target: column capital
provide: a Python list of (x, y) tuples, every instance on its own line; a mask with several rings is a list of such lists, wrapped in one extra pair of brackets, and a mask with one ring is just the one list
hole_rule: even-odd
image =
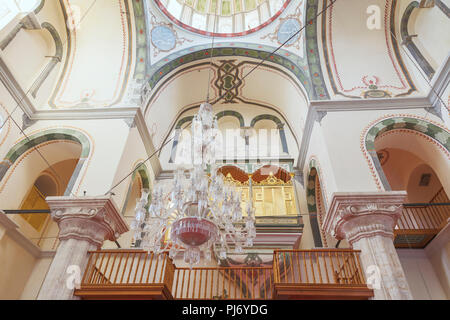
[(92, 244), (98, 247), (102, 246), (105, 240), (115, 241), (124, 233), (129, 230), (128, 226), (119, 212), (116, 205), (110, 196), (90, 197), (81, 197), (79, 198), (62, 196), (64, 197), (47, 197), (46, 200), (50, 208), (52, 219), (57, 222), (60, 230), (59, 239), (61, 240), (74, 239), (87, 241)]
[(387, 237), (393, 238), (393, 231), (398, 219), (401, 215), (402, 207), (407, 195), (406, 191), (391, 191), (389, 192), (361, 192), (353, 193), (341, 192), (333, 194), (333, 198), (324, 222), (324, 230), (338, 240), (347, 239), (350, 244), (360, 239), (380, 235)]

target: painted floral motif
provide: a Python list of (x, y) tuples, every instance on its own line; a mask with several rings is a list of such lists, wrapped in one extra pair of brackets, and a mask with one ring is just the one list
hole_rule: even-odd
[(177, 47), (177, 45), (181, 45), (186, 42), (190, 42), (194, 41), (183, 37), (178, 37), (177, 33), (172, 24), (162, 22), (158, 22), (156, 17), (150, 12), (151, 16), (151, 25), (153, 26), (150, 32), (151, 39), (151, 43), (154, 49), (153, 57), (158, 56), (162, 52), (169, 52)]
[(276, 42), (281, 45), (285, 43), (284, 47), (293, 47), (300, 51), (301, 41), (300, 42), (302, 32), (297, 33), (302, 28), (302, 22), (301, 22), (303, 1), (301, 0), (294, 13), (285, 17), (280, 19), (280, 22), (278, 26), (275, 31), (260, 38), (263, 39), (268, 39), (272, 41)]
[(153, 45), (162, 51), (169, 51), (176, 47), (176, 38), (174, 33), (171, 29), (166, 26), (158, 26), (154, 28), (153, 27), (151, 34), (151, 40)]

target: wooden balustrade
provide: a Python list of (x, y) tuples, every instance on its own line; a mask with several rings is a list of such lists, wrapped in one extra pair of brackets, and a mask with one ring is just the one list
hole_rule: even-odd
[(176, 268), (174, 285), (172, 290), (174, 298), (179, 299), (227, 299), (225, 300), (239, 299), (243, 300), (248, 299), (256, 300), (261, 299), (269, 299), (272, 295), (272, 290), (273, 276), (272, 267), (219, 267), (215, 268)]
[(88, 264), (81, 283), (81, 289), (75, 291), (75, 295), (81, 296), (85, 299), (100, 299), (98, 298), (111, 299), (113, 298), (122, 299), (133, 296), (133, 299), (139, 298), (146, 299), (159, 299), (172, 298), (170, 291), (172, 287), (175, 267), (166, 252), (158, 256), (141, 250), (103, 250), (89, 252), (89, 257)]
[(275, 250), (274, 255), (275, 280), (274, 293), (275, 297), (286, 299), (308, 299), (320, 297), (323, 299), (366, 299), (373, 296), (373, 291), (366, 286), (364, 277), (359, 258), (359, 251), (348, 249), (317, 249), (313, 250)]
[(437, 202), (426, 204), (404, 204), (401, 216), (397, 223), (395, 230), (395, 242), (396, 247), (417, 247), (422, 248), (446, 225), (447, 221), (450, 217), (450, 204), (445, 194), (438, 193), (433, 199), (436, 201), (448, 201), (446, 202)]
[(276, 277), (278, 283), (324, 284), (346, 284), (355, 285), (366, 284), (361, 270), (359, 258), (359, 251), (348, 249), (316, 249), (314, 250), (278, 250), (274, 252), (275, 260), (275, 265), (277, 266)]
[(418, 205), (406, 204), (403, 206), (402, 215), (397, 224), (397, 229), (402, 230), (440, 230), (446, 222), (450, 215), (450, 203), (441, 205), (433, 204), (428, 204)]
[(347, 249), (318, 249), (316, 250), (278, 250), (274, 252), (273, 266), (259, 267), (219, 267), (177, 268), (166, 253), (156, 256), (140, 250), (105, 250), (89, 252), (89, 259), (81, 284), (81, 288), (75, 291), (75, 295), (87, 299), (205, 299), (209, 300), (220, 299), (232, 300), (286, 298), (304, 299), (317, 298), (324, 299), (329, 298), (338, 299), (343, 298), (366, 299), (374, 294), (366, 287), (359, 259), (359, 252)]

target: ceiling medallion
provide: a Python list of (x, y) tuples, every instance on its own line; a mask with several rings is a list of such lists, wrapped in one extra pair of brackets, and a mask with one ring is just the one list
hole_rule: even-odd
[(158, 22), (155, 16), (151, 13), (151, 22), (152, 28), (150, 32), (151, 42), (154, 48), (153, 56), (155, 57), (162, 52), (169, 52), (174, 49), (175, 49), (177, 45), (181, 45), (186, 42), (193, 42), (193, 40), (187, 39), (183, 37), (178, 37), (177, 33), (172, 24), (162, 22)]
[[(260, 38), (265, 39), (267, 38), (272, 41), (276, 41), (279, 45), (284, 44), (284, 47), (293, 47), (298, 50), (300, 50), (301, 40), (301, 32), (300, 32), (294, 36), (293, 35), (301, 29), (302, 23), (300, 19), (302, 15), (302, 10), (303, 2), (301, 0), (294, 13), (283, 18), (279, 18), (279, 24), (275, 31)], [(289, 38), (290, 40), (286, 42)]]

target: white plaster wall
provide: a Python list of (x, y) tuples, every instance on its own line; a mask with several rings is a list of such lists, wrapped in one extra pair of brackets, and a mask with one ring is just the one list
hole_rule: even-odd
[[(361, 0), (357, 1), (345, 1), (336, 3), (333, 8), (327, 11), (327, 46), (329, 61), (329, 65), (332, 70), (335, 84), (340, 94), (333, 95), (333, 90), (329, 86), (329, 91), (334, 99), (347, 99), (346, 95), (359, 98), (365, 91), (369, 90), (369, 80), (378, 81), (377, 85), (379, 89), (389, 92), (393, 95), (407, 92), (409, 88), (406, 78), (395, 55), (391, 39), (390, 26), (386, 22), (385, 17), (387, 12), (386, 8), (390, 8), (392, 1), (388, 0)], [(368, 15), (367, 11), (370, 6), (379, 8), (379, 27), (368, 29), (368, 21), (373, 21), (374, 10)], [(413, 92), (411, 96), (418, 95), (420, 92)], [(329, 20), (332, 15), (331, 30)], [(326, 70), (327, 66), (323, 65), (322, 70)], [(396, 10), (396, 19), (398, 19), (398, 14)], [(324, 57), (320, 61), (325, 62)], [(387, 16), (389, 20), (389, 11)]]
[(374, 121), (386, 116), (392, 116), (409, 115), (425, 117), (430, 120), (442, 123), (440, 119), (422, 109), (390, 110), (387, 112), (382, 110), (360, 111), (353, 111), (350, 118), (348, 112), (328, 112), (322, 122), (323, 132), (330, 160), (331, 165), (336, 181), (336, 191), (345, 192), (370, 191), (378, 191), (374, 179), (371, 175), (368, 164), (361, 149), (361, 136), (367, 126)]
[[(439, 32), (439, 30), (450, 30), (450, 20), (436, 4), (433, 8), (420, 8), (414, 10), (410, 22), (411, 34), (417, 34), (418, 36), (413, 40), (420, 51), (435, 70), (437, 70), (445, 60), (450, 52), (450, 34), (447, 32)], [(447, 1), (447, 7), (449, 4)]]
[[(113, 186), (134, 170), (138, 164), (147, 159), (149, 156), (146, 151), (137, 128), (132, 128), (126, 141), (118, 167), (114, 175)], [(131, 175), (117, 186), (113, 191), (115, 194), (113, 198), (117, 205), (120, 213), (122, 212), (127, 199), (126, 199), (129, 188), (132, 181), (132, 175)], [(129, 248), (132, 241), (133, 233), (134, 232), (130, 231), (120, 236), (118, 241), (122, 248)], [(149, 183), (152, 190), (153, 182), (154, 184), (155, 175), (148, 160), (145, 164), (149, 177)], [(103, 248), (117, 248), (116, 244), (110, 241), (106, 241)], [(136, 198), (130, 193), (130, 206), (135, 207)], [(124, 217), (126, 221), (129, 225), (134, 218), (134, 215), (129, 215)]]
[[(72, 107), (87, 104), (92, 107), (104, 107), (118, 103), (122, 95), (123, 83), (127, 81), (129, 76), (125, 73), (128, 65), (132, 64), (128, 42), (129, 32), (125, 9), (123, 0), (112, 1), (108, 0), (93, 1), (76, 0), (70, 1), (77, 26), (71, 33), (71, 50), (68, 60), (68, 67), (56, 94), (54, 101), (57, 107)], [(64, 0), (65, 8), (69, 2)]]
[(431, 300), (446, 299), (448, 298), (445, 293), (438, 277), (437, 277), (432, 265), (423, 249), (396, 249), (397, 252), (412, 294), (414, 299), (421, 300)]
[(26, 285), (27, 281), (31, 274), (35, 264), (36, 260), (29, 252), (7, 235), (4, 235), (0, 240), (0, 300), (7, 299), (15, 300), (20, 298), (23, 290)]
[(24, 288), (20, 297), (21, 300), (35, 300), (37, 297), (46, 275), (51, 264), (53, 260), (53, 257), (46, 257), (37, 259), (33, 269)]

